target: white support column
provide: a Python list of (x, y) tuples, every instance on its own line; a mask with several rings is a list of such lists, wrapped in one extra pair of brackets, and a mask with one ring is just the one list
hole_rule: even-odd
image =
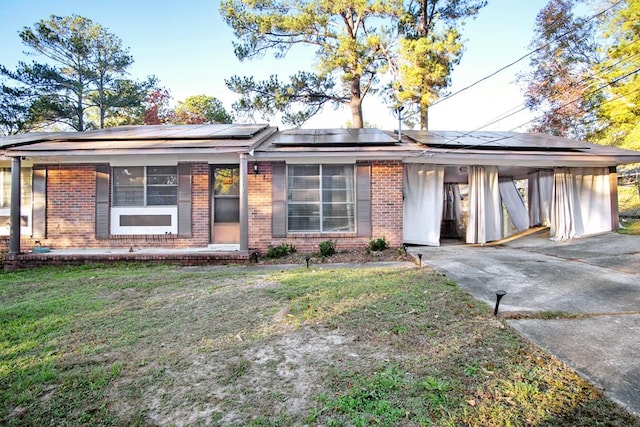
[(243, 153), (240, 154), (239, 181), (239, 189), (240, 193), (239, 202), (239, 212), (240, 234), (240, 250), (244, 251), (248, 250), (248, 176), (247, 178), (248, 170), (248, 165), (247, 154)]

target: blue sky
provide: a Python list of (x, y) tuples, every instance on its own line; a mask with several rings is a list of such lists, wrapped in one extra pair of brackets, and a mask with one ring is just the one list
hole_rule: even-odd
[[(119, 37), (130, 50), (135, 62), (130, 71), (133, 78), (142, 79), (149, 75), (158, 76), (161, 85), (169, 89), (175, 101), (197, 94), (216, 96), (229, 111), (236, 96), (225, 88), (224, 79), (234, 75), (252, 75), (258, 80), (275, 73), (285, 77), (305, 67), (310, 68), (311, 51), (295, 49), (283, 60), (266, 59), (241, 62), (233, 55), (233, 33), (218, 14), (219, 0), (154, 0), (1, 0), (0, 7), (1, 24), (0, 29), (0, 63), (13, 69), (19, 60), (31, 60), (22, 53), (25, 49), (17, 35), (20, 30), (54, 14), (62, 16), (74, 14), (85, 16), (102, 25)], [(462, 61), (453, 72), (451, 92), (455, 92), (500, 68), (527, 53), (537, 12), (546, 4), (546, 0), (489, 0), (489, 5), (481, 11), (477, 19), (466, 24), (462, 35), (468, 40)], [(477, 86), (431, 108), (430, 128), (436, 130), (475, 130), (518, 106), (522, 106), (522, 90), (515, 82), (516, 73), (525, 69), (529, 61), (525, 60)], [(365, 121), (386, 129), (396, 129), (397, 121), (380, 101), (372, 97), (364, 105)], [(343, 127), (350, 118), (348, 109), (336, 111), (328, 109), (325, 113), (309, 122), (305, 127)], [(487, 130), (509, 130), (529, 120), (531, 115), (524, 112), (482, 129)]]

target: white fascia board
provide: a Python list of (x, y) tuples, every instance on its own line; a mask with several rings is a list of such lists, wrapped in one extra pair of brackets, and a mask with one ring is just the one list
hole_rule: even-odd
[(38, 164), (87, 164), (108, 163), (114, 166), (142, 166), (146, 165), (161, 166), (172, 166), (182, 162), (206, 162), (212, 164), (239, 164), (239, 157), (237, 153), (225, 153), (227, 154), (205, 155), (187, 155), (179, 156), (171, 154), (155, 155), (117, 155), (99, 156), (101, 155), (71, 157), (67, 156), (61, 157), (56, 156), (34, 157), (27, 157), (27, 161)]
[(475, 153), (459, 153), (455, 155), (448, 153), (426, 152), (421, 156), (404, 159), (406, 163), (441, 164), (448, 165), (477, 165), (514, 166), (512, 165), (531, 167), (605, 167), (636, 162), (640, 161), (640, 156), (617, 156), (574, 154), (542, 153), (538, 154), (506, 153), (500, 156)]
[(308, 153), (285, 153), (287, 154), (272, 152), (263, 152), (257, 153), (256, 151), (253, 158), (257, 161), (281, 161), (301, 163), (320, 163), (329, 159), (347, 159), (352, 158), (356, 161), (383, 160), (402, 160), (409, 155), (420, 155), (418, 154), (404, 152), (390, 153), (365, 152), (359, 153), (350, 152), (342, 153), (338, 152)]
[(15, 150), (8, 151), (4, 154), (9, 157), (30, 157), (37, 158), (42, 157), (71, 158), (70, 162), (78, 162), (77, 158), (108, 156), (120, 155), (121, 156), (156, 156), (161, 155), (184, 156), (199, 156), (229, 154), (239, 155), (248, 152), (247, 148), (237, 149), (239, 148), (218, 148), (214, 149), (198, 148), (193, 149), (183, 150), (162, 149), (142, 150), (117, 149), (111, 150), (74, 150), (70, 151), (52, 150), (45, 151)]

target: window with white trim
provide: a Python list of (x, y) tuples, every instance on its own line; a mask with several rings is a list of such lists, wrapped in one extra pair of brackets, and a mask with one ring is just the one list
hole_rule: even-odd
[(287, 165), (287, 228), (289, 232), (355, 232), (355, 209), (354, 166), (350, 164), (317, 164), (313, 165)]
[(113, 206), (123, 207), (146, 206), (177, 206), (177, 166), (137, 166), (135, 167), (113, 167)]
[[(31, 235), (32, 195), (32, 167), (21, 168), (20, 176), (21, 184), (21, 210), (20, 214), (21, 232), (26, 235)], [(0, 235), (9, 235), (11, 209), (11, 168), (0, 168)]]

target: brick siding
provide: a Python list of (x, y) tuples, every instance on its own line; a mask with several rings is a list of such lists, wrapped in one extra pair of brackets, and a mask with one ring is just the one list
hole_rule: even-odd
[[(41, 244), (53, 248), (65, 248), (154, 247), (173, 248), (206, 247), (210, 240), (210, 200), (209, 165), (205, 162), (192, 163), (192, 238), (181, 238), (176, 235), (111, 236), (105, 239), (95, 239), (95, 208), (96, 166), (87, 164), (51, 165), (47, 166), (47, 237), (40, 240)], [(249, 248), (265, 253), (269, 247), (285, 243), (295, 245), (298, 251), (306, 253), (317, 252), (319, 242), (334, 240), (338, 250), (360, 248), (365, 248), (371, 239), (384, 237), (392, 247), (402, 246), (403, 205), (402, 192), (403, 166), (401, 161), (371, 161), (371, 236), (358, 237), (353, 233), (315, 233), (293, 234), (285, 238), (272, 238), (272, 164), (268, 162), (259, 162), (259, 174), (254, 174), (252, 164), (249, 168), (248, 183), (248, 214)], [(31, 250), (35, 243), (29, 236), (21, 238), (21, 251)], [(8, 248), (8, 237), (0, 239), (0, 246)]]
[(328, 240), (336, 241), (337, 250), (365, 248), (371, 239), (384, 237), (392, 247), (398, 247), (402, 245), (402, 192), (403, 166), (401, 161), (372, 161), (371, 166), (371, 186), (372, 236), (359, 237), (352, 233), (302, 233), (291, 234), (285, 238), (274, 238), (271, 233), (272, 227), (271, 219), (272, 209), (272, 168), (271, 163), (259, 162), (259, 175), (250, 174), (248, 178), (249, 240), (249, 247), (265, 253), (270, 246), (277, 246), (283, 243), (294, 245), (298, 251), (304, 253), (317, 252), (319, 243)]
[[(96, 239), (95, 235), (96, 165), (82, 164), (47, 165), (47, 211), (46, 238), (39, 239), (40, 245), (55, 248), (101, 248), (132, 247), (136, 248), (151, 247), (183, 248), (208, 246), (209, 240), (210, 219), (209, 194), (209, 166), (206, 162), (192, 163), (192, 238), (181, 238), (176, 235), (115, 235), (105, 239)], [(28, 236), (21, 236), (21, 252), (34, 248), (35, 241)], [(0, 239), (0, 247), (7, 249), (9, 241), (8, 237)]]

